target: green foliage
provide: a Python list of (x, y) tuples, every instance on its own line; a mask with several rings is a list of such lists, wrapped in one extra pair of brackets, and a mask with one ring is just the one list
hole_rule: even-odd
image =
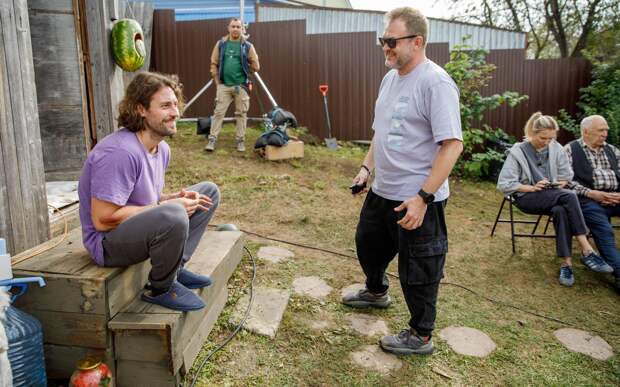
[(576, 138), (580, 137), (580, 126), (578, 122), (565, 110), (561, 109), (558, 113), (556, 120), (560, 128), (565, 130), (569, 132)]
[(592, 74), (593, 80), (589, 86), (580, 90), (582, 94), (578, 105), (582, 110), (585, 116), (595, 114), (599, 114), (606, 118), (610, 129), (607, 141), (615, 145), (620, 145), (620, 55), (617, 51), (614, 56), (605, 61), (600, 61), (592, 57), (588, 57), (593, 63), (593, 67)]
[(590, 85), (581, 89), (581, 96), (578, 104), (580, 111), (576, 118), (572, 118), (569, 114), (564, 111), (560, 111), (559, 120), (561, 127), (570, 131), (578, 137), (580, 133), (578, 121), (587, 116), (595, 114), (603, 116), (608, 121), (609, 129), (608, 142), (617, 146), (620, 146), (620, 54), (616, 52), (614, 56), (608, 57), (604, 60), (599, 60), (589, 53), (585, 53), (586, 57), (591, 60), (593, 65), (592, 76), (592, 81)]
[(493, 110), (505, 104), (513, 107), (529, 97), (511, 91), (484, 97), (481, 92), (484, 87), (488, 85), (496, 66), (486, 62), (487, 51), (483, 49), (474, 49), (465, 43), (469, 37), (465, 37), (462, 44), (454, 47), (450, 54), (450, 61), (445, 65), (445, 69), (455, 81), (460, 91), (461, 119), (464, 141), (464, 150), (463, 155), (455, 170), (463, 176), (486, 179), (493, 175), (493, 169), (503, 162), (504, 158), (501, 142), (512, 142), (512, 138), (499, 128), (494, 129), (486, 125), (482, 125), (482, 129), (477, 127), (486, 111)]

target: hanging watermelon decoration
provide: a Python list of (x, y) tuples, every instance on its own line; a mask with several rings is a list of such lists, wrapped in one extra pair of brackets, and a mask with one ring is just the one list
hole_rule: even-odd
[(114, 59), (118, 66), (124, 70), (130, 72), (136, 71), (143, 66), (146, 56), (146, 52), (142, 30), (140, 25), (136, 20), (130, 19), (120, 19), (114, 25), (112, 29), (111, 38), (112, 51)]

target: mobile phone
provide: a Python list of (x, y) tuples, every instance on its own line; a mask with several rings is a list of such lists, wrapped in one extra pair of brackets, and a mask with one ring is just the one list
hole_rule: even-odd
[(366, 189), (366, 182), (365, 182), (360, 185), (356, 184), (355, 184), (349, 187), (350, 190), (353, 195), (357, 194), (363, 190), (365, 187)]

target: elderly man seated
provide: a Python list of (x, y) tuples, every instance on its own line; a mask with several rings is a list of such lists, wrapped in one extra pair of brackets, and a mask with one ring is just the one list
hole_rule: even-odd
[(620, 150), (614, 146), (606, 143), (609, 127), (605, 119), (598, 115), (592, 115), (583, 119), (581, 123), (581, 138), (571, 142), (565, 147), (574, 171), (574, 176), (571, 188), (577, 193), (586, 223), (591, 232), (600, 254), (613, 269), (616, 291), (620, 294), (620, 253), (616, 245), (612, 226), (610, 220), (612, 216), (620, 216), (620, 174), (619, 170)]

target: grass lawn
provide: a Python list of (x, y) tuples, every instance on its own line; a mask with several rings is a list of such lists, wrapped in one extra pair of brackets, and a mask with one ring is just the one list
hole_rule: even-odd
[[(340, 289), (354, 282), (363, 282), (364, 276), (356, 260), (288, 245), (280, 245), (296, 253), (295, 259), (279, 264), (257, 262), (256, 285), (290, 290), (293, 279), (302, 276), (319, 276), (335, 289), (324, 302), (292, 294), (279, 331), (274, 340), (243, 331), (211, 359), (199, 376), (198, 385), (322, 385), (399, 385), (620, 385), (620, 359), (617, 354), (605, 362), (566, 350), (554, 337), (552, 332), (564, 325), (493, 303), (453, 285), (441, 285), (438, 304), (437, 331), (452, 325), (466, 326), (482, 330), (496, 342), (497, 348), (489, 357), (482, 359), (457, 355), (442, 339), (435, 338), (435, 354), (424, 357), (401, 357), (404, 364), (400, 370), (387, 376), (355, 366), (350, 359), (350, 353), (365, 345), (376, 344), (379, 339), (361, 336), (347, 326), (345, 317), (351, 310), (340, 304)], [(225, 126), (214, 154), (204, 153), (205, 138), (195, 135), (194, 124), (179, 124), (179, 134), (170, 141), (173, 157), (167, 176), (167, 192), (204, 180), (211, 180), (219, 185), (223, 199), (213, 223), (235, 223), (241, 228), (258, 233), (354, 255), (354, 233), (363, 198), (353, 198), (347, 188), (357, 171), (367, 149), (348, 145), (332, 152), (321, 146), (306, 146), (304, 159), (269, 163), (251, 151), (259, 130), (248, 129), (248, 150), (244, 155), (234, 151), (233, 126)], [(493, 184), (453, 180), (447, 211), (450, 247), (443, 281), (464, 285), (485, 296), (565, 321), (601, 336), (618, 352), (620, 348), (620, 297), (612, 290), (612, 277), (589, 272), (575, 259), (576, 284), (571, 288), (562, 287), (557, 280), (559, 265), (553, 240), (517, 240), (517, 254), (511, 255), (508, 225), (501, 225), (493, 238), (488, 236), (501, 199)], [(208, 353), (226, 338), (234, 328), (228, 321), (233, 305), (248, 289), (252, 268), (249, 258), (245, 257), (229, 284), (230, 295), (227, 306), (194, 365), (194, 369)], [(397, 279), (392, 281), (393, 306), (386, 310), (365, 312), (384, 318), (391, 330), (397, 331), (406, 326), (409, 316)], [(250, 236), (247, 245), (254, 255), (260, 246), (279, 244)], [(329, 327), (319, 332), (309, 327), (308, 322), (321, 319), (329, 323)]]

